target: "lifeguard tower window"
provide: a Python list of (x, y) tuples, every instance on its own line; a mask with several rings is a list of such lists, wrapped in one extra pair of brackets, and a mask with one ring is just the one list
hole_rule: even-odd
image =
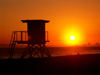
[(45, 23), (47, 23), (50, 21), (46, 20), (20, 20), (24, 23), (27, 23), (27, 26), (28, 30), (27, 28), (28, 32), (28, 43), (31, 44), (45, 44), (46, 43), (45, 38)]

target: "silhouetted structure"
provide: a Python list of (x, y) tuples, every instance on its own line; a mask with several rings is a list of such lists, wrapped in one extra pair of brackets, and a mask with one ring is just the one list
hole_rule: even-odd
[(96, 43), (94, 44), (96, 45), (100, 45), (98, 42)]
[(21, 58), (23, 58), (28, 55), (30, 55), (30, 58), (34, 58), (36, 55), (41, 58), (42, 57), (46, 56), (51, 57), (51, 56), (45, 45), (47, 41), (48, 42), (49, 42), (48, 39), (48, 33), (49, 32), (45, 31), (45, 23), (47, 23), (50, 21), (46, 20), (20, 20), (24, 23), (27, 23), (27, 27), (28, 29), (27, 30), (29, 31), (13, 31), (10, 43), (9, 49), (10, 51), (9, 58), (12, 58), (13, 56), (14, 51), (16, 43), (19, 44), (28, 44), (28, 45), (22, 55)]

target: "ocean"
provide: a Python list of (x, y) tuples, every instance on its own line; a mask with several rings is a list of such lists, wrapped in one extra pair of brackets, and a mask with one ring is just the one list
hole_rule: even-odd
[[(52, 57), (63, 56), (73, 55), (77, 55), (90, 54), (100, 54), (100, 47), (47, 47)], [(25, 49), (26, 48), (15, 48), (13, 56), (13, 58), (17, 58), (16, 59), (20, 58), (22, 54)], [(8, 48), (0, 48), (0, 59), (8, 59), (9, 58), (9, 54), (7, 54)], [(27, 58), (27, 57), (26, 56), (26, 58)]]

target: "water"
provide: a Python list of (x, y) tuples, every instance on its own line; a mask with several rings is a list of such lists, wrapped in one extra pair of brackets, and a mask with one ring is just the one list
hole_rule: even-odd
[(84, 54), (100, 54), (100, 47), (56, 47), (52, 48), (48, 48), (48, 49), (52, 55), (53, 56), (60, 56), (71, 55)]
[[(81, 54), (79, 55), (84, 54), (100, 54), (100, 47), (48, 47), (49, 52), (50, 52), (52, 57), (59, 56), (73, 55), (74, 55)], [(9, 55), (7, 53), (8, 48), (0, 48), (0, 59), (8, 59), (9, 57)], [(20, 58), (21, 56), (21, 55), (25, 49), (26, 48), (16, 48), (14, 54), (13, 58)]]

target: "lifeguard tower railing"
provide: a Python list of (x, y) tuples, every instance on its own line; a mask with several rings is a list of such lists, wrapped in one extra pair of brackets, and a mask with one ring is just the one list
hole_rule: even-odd
[[(28, 35), (28, 31), (13, 31), (12, 34), (10, 42), (11, 45), (13, 43), (11, 42), (16, 42), (18, 44), (28, 44), (28, 37), (29, 39)], [(45, 42), (49, 42), (48, 37), (48, 31), (45, 31)]]

